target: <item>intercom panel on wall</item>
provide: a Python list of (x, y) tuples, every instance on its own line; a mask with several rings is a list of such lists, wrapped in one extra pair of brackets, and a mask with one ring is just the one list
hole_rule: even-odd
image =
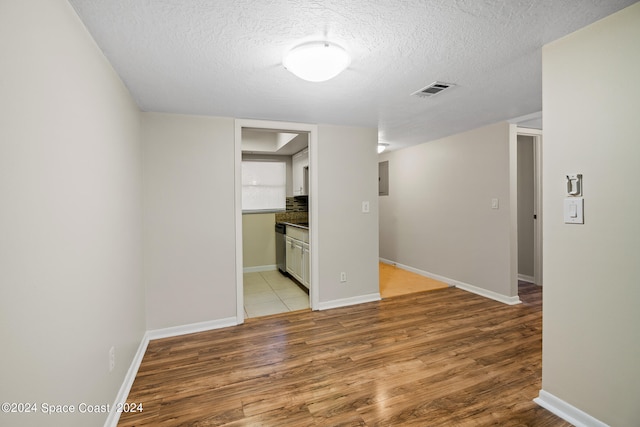
[(584, 216), (583, 212), (584, 208), (584, 200), (582, 196), (583, 192), (582, 179), (582, 174), (566, 174), (566, 190), (567, 196), (564, 201), (564, 222), (567, 224), (584, 224)]

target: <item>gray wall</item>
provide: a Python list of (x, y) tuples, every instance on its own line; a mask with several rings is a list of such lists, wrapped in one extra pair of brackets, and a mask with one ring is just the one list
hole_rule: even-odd
[(535, 199), (534, 186), (534, 138), (530, 136), (517, 135), (517, 168), (518, 174), (517, 181), (518, 239), (518, 274), (532, 278), (534, 274), (534, 203)]
[(143, 225), (144, 263), (143, 274), (147, 304), (147, 328), (151, 330), (235, 317), (235, 292), (234, 147), (234, 120), (229, 118), (201, 117), (156, 113), (142, 113), (143, 174)]
[[(320, 125), (318, 129), (318, 189), (313, 191), (310, 203), (318, 204), (319, 264), (319, 304), (331, 304), (335, 301), (378, 295), (379, 291), (378, 264), (378, 240), (377, 129), (338, 126)], [(362, 201), (370, 201), (370, 213), (362, 213)], [(347, 283), (339, 283), (340, 272), (347, 272)]]
[[(380, 197), (380, 257), (429, 273), (458, 281), (508, 297), (517, 296), (517, 289), (513, 288), (511, 281), (509, 230), (510, 225), (509, 124), (499, 123), (453, 136), (380, 155), (379, 161), (389, 160), (389, 196)], [(491, 198), (499, 198), (499, 210), (491, 209)]]
[[(144, 278), (147, 306), (147, 329), (152, 330), (203, 322), (235, 318), (236, 282), (235, 274), (234, 147), (234, 120), (227, 118), (199, 117), (142, 112), (143, 170), (143, 210)], [(378, 293), (378, 242), (376, 129), (355, 128), (323, 125), (318, 128), (319, 187), (311, 202), (319, 205), (319, 287), (320, 303), (359, 297)], [(362, 200), (370, 200), (372, 212), (365, 215), (360, 212)], [(348, 284), (338, 283), (341, 270), (348, 273)]]
[[(638, 400), (640, 393), (640, 227), (638, 220), (640, 172), (639, 120), (640, 102), (640, 2), (624, 10), (548, 45), (543, 48), (543, 114), (545, 133), (543, 156), (544, 268), (543, 390), (572, 405), (611, 426), (640, 426)], [(584, 181), (584, 225), (563, 224), (564, 175), (569, 173), (582, 173)]]
[[(126, 89), (66, 0), (1, 0), (0, 5), (0, 338), (0, 401), (45, 403), (76, 405), (80, 403), (112, 404), (145, 331), (145, 308), (141, 274), (141, 163), (138, 110)], [(41, 411), (35, 414), (0, 414), (0, 425), (41, 426), (79, 426), (102, 425), (108, 414), (79, 414), (44, 416)], [(108, 352), (112, 345), (116, 351), (116, 367), (110, 373)]]

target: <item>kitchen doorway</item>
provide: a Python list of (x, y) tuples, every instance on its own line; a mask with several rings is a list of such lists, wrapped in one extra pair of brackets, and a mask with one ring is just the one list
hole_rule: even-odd
[[(291, 180), (296, 181), (298, 175), (302, 176), (305, 196), (297, 189), (295, 194), (297, 198), (306, 202), (308, 213), (308, 248), (305, 254), (308, 258), (308, 266), (304, 282), (308, 285), (308, 305), (312, 310), (318, 306), (317, 271), (317, 205), (312, 197), (313, 191), (317, 186), (317, 146), (317, 125), (295, 123), (237, 119), (235, 129), (235, 180), (236, 252), (237, 324), (243, 323), (246, 317), (258, 317), (245, 311), (247, 292), (259, 290), (265, 291), (261, 298), (269, 299), (267, 291), (272, 290), (279, 300), (272, 299), (274, 304), (281, 303), (289, 309), (300, 307), (301, 301), (286, 300), (288, 295), (294, 298), (295, 289), (289, 287), (291, 280), (282, 275), (277, 269), (277, 263), (245, 268), (244, 257), (254, 256), (248, 246), (252, 243), (243, 235), (249, 232), (256, 223), (274, 221), (275, 211), (264, 215), (259, 211), (248, 221), (244, 221), (242, 196), (243, 192), (242, 168), (243, 157), (247, 160), (267, 161), (271, 160), (266, 152), (272, 151), (275, 156), (292, 158), (287, 169), (287, 181)], [(294, 177), (292, 151), (298, 153), (302, 147), (297, 145), (301, 142), (295, 139), (297, 135), (304, 135), (309, 164)], [(274, 146), (270, 149), (261, 149), (256, 144), (256, 135), (270, 132)], [(243, 133), (250, 136), (251, 144), (245, 145), (243, 154)], [(275, 250), (275, 244), (268, 243), (268, 251)], [(286, 199), (293, 202), (294, 191), (291, 187), (291, 197)], [(275, 231), (272, 225), (270, 229), (275, 240)]]

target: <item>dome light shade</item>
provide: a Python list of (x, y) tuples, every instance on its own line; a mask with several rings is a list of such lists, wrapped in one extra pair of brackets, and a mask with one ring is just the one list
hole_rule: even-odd
[(283, 64), (285, 68), (301, 79), (313, 82), (320, 82), (328, 80), (336, 76), (346, 69), (350, 63), (350, 58), (347, 52), (341, 47), (335, 44), (324, 41), (316, 41), (299, 45), (288, 52), (283, 61)]

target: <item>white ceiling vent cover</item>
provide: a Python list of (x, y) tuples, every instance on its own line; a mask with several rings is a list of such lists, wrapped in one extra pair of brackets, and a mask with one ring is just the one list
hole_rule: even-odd
[(413, 95), (421, 97), (431, 97), (436, 95), (440, 93), (445, 90), (455, 86), (455, 84), (448, 83), (437, 81), (411, 94), (413, 97)]

